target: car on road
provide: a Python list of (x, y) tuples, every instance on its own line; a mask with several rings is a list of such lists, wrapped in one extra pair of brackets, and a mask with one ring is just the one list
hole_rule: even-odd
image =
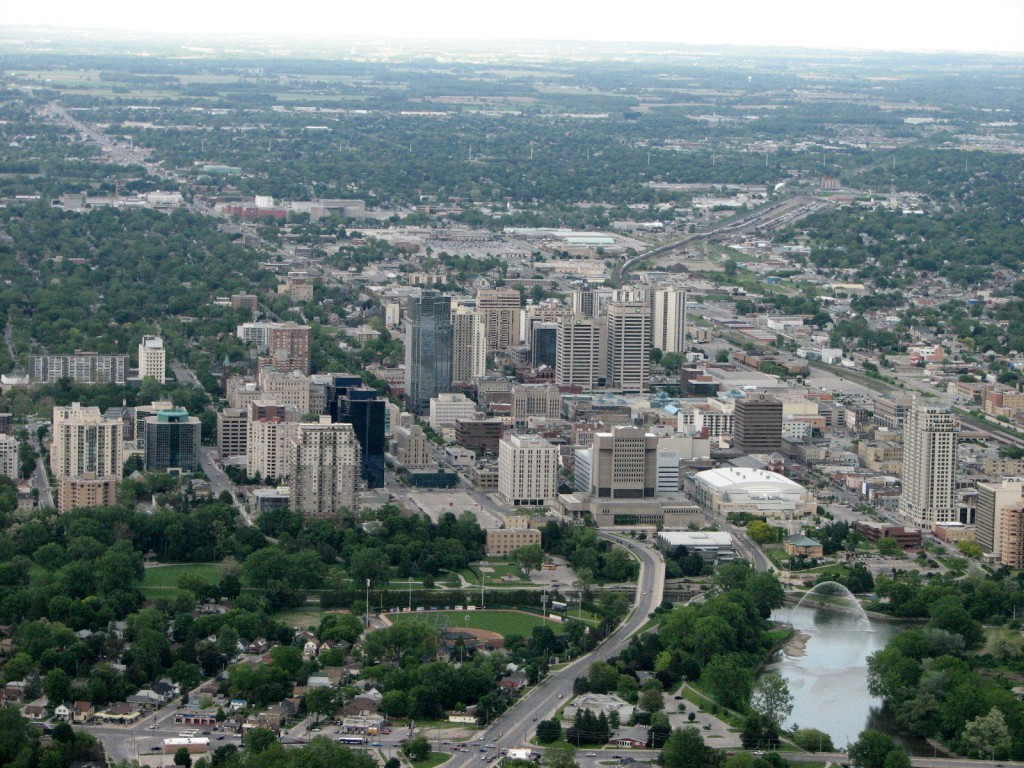
[(380, 747), (384, 745), (381, 742), (377, 741), (374, 742), (370, 745), (374, 747)]
[(588, 754), (587, 752), (587, 757), (596, 757), (596, 754), (593, 752), (589, 752)]
[(152, 751), (159, 751), (162, 747), (159, 745), (154, 745), (150, 748), (151, 750)]

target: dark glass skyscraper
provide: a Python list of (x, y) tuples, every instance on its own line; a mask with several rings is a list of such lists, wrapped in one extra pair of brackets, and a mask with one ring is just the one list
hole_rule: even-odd
[(338, 415), (337, 421), (351, 424), (361, 448), (362, 462), (361, 474), (368, 488), (383, 487), (385, 478), (385, 402), (374, 389), (366, 387), (352, 387), (345, 390), (336, 403)]
[(430, 398), (451, 389), (452, 337), (451, 298), (429, 289), (409, 299), (406, 328), (405, 363), (405, 389), (410, 411), (418, 415), (428, 415)]

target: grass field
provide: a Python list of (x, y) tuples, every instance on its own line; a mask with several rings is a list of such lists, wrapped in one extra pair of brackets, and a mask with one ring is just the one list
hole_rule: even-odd
[(492, 631), (505, 637), (512, 635), (530, 636), (534, 627), (546, 624), (557, 634), (565, 630), (563, 625), (552, 621), (545, 621), (542, 617), (511, 611), (430, 611), (396, 614), (389, 614), (389, 619), (395, 623), (417, 619), (443, 625), (446, 621), (449, 628), (467, 627)]
[[(503, 584), (518, 586), (523, 583), (530, 583), (518, 569), (503, 560), (486, 561), (483, 566), (492, 570), (485, 573), (485, 585), (497, 587)], [(460, 572), (462, 576), (469, 584), (478, 586), (480, 582), (480, 575), (476, 566), (473, 570), (465, 569)], [(502, 577), (512, 577), (506, 582), (501, 581)]]
[(310, 607), (306, 608), (296, 608), (273, 614), (269, 617), (273, 620), (292, 627), (299, 627), (304, 629), (311, 626), (315, 628), (319, 626), (321, 620), (326, 611), (317, 607)]
[(221, 577), (233, 564), (229, 562), (220, 563), (185, 563), (145, 568), (143, 587), (148, 588), (173, 589), (177, 587), (178, 581), (183, 574), (189, 574), (211, 584), (219, 582)]

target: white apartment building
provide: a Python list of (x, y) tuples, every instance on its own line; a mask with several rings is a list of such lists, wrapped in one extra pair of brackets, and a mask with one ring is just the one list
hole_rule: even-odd
[(498, 466), (498, 491), (505, 502), (514, 506), (543, 506), (553, 502), (557, 495), (559, 465), (559, 448), (541, 437), (534, 435), (513, 435), (500, 440)]
[(18, 455), (20, 443), (13, 435), (0, 434), (0, 474), (14, 480), (18, 480), (19, 470), (19, 457)]
[(272, 401), (254, 400), (249, 407), (249, 413), (246, 451), (248, 476), (258, 476), (265, 479), (278, 479), (286, 476), (288, 472), (288, 444), (297, 431), (299, 414), (293, 406), (286, 406)]
[(597, 388), (604, 373), (604, 354), (607, 338), (604, 320), (577, 315), (572, 317), (562, 318), (559, 322), (556, 355), (556, 381), (559, 387), (577, 386), (583, 391), (591, 391)]
[(607, 386), (612, 389), (625, 392), (645, 392), (650, 373), (651, 325), (650, 305), (645, 301), (614, 301), (608, 305), (607, 360)]
[(163, 340), (160, 336), (145, 335), (138, 347), (139, 379), (152, 378), (162, 384), (166, 382), (166, 353)]
[(470, 382), (486, 374), (487, 337), (484, 319), (474, 308), (462, 306), (454, 306), (452, 316), (452, 358), (451, 381), (456, 382)]
[(435, 397), (430, 398), (429, 405), (429, 415), (428, 422), (434, 431), (439, 433), (446, 427), (453, 427), (457, 420), (472, 420), (476, 412), (476, 404), (462, 393), (441, 393)]
[(686, 308), (687, 294), (684, 289), (675, 287), (654, 290), (653, 297), (652, 346), (665, 352), (684, 353), (686, 348)]

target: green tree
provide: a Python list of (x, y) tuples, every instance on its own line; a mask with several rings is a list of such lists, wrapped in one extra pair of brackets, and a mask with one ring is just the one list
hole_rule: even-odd
[(55, 707), (68, 699), (70, 691), (71, 681), (69, 675), (59, 668), (48, 671), (43, 680), (43, 690), (48, 700), (51, 707)]
[(878, 540), (877, 547), (879, 554), (889, 557), (900, 555), (902, 551), (898, 541), (892, 537), (885, 537)]
[(793, 708), (793, 698), (783, 677), (777, 673), (772, 672), (762, 675), (754, 684), (750, 700), (751, 709), (766, 719), (778, 728), (791, 713)]
[(431, 753), (431, 745), (428, 739), (422, 735), (418, 735), (408, 741), (402, 748), (403, 754), (413, 762), (425, 760)]
[(265, 751), (278, 741), (273, 732), (266, 728), (259, 727), (251, 729), (244, 735), (243, 740), (246, 747), (250, 753), (257, 754)]
[(987, 714), (981, 715), (970, 721), (965, 725), (961, 737), (962, 750), (971, 757), (992, 759), (1005, 757), (1010, 747), (1011, 741), (1010, 733), (1003, 713), (994, 706)]
[(550, 746), (546, 749), (544, 763), (551, 768), (578, 768), (575, 758), (576, 749), (571, 744), (565, 743), (558, 743)]
[(640, 693), (638, 700), (638, 706), (642, 711), (650, 713), (659, 711), (664, 708), (664, 697), (661, 690), (650, 688)]
[(857, 739), (849, 748), (849, 755), (851, 762), (862, 768), (885, 768), (885, 761), (890, 752), (897, 749), (897, 745), (889, 735), (876, 730), (869, 729), (862, 732)]
[(702, 672), (701, 679), (707, 686), (718, 702), (727, 707), (737, 709), (743, 707), (749, 699), (752, 685), (752, 675), (750, 669), (745, 665), (742, 657), (737, 654), (715, 655), (708, 663)]
[(562, 735), (562, 728), (559, 720), (553, 719), (551, 720), (545, 720), (538, 723), (536, 733), (538, 742), (542, 744), (549, 744), (559, 740)]
[(705, 768), (713, 764), (712, 750), (705, 745), (699, 731), (691, 726), (680, 729), (674, 730), (665, 743), (661, 753), (661, 763), (664, 768)]
[(763, 521), (759, 520), (753, 520), (747, 526), (747, 533), (754, 541), (760, 544), (770, 543), (776, 541), (776, 535), (774, 527)]
[(793, 741), (802, 749), (809, 752), (834, 752), (834, 746), (830, 735), (817, 729), (811, 728), (800, 728), (792, 736)]
[(318, 687), (307, 692), (303, 697), (303, 701), (306, 711), (316, 716), (315, 724), (319, 724), (320, 718), (326, 716), (333, 714), (336, 708), (336, 695), (333, 689), (325, 687)]
[(544, 557), (544, 552), (540, 545), (534, 544), (517, 548), (508, 553), (509, 562), (517, 568), (528, 578), (530, 573), (540, 569), (543, 563)]
[(959, 552), (968, 558), (979, 559), (983, 553), (982, 547), (977, 542), (962, 540), (963, 541), (958, 541), (956, 545)]
[(191, 768), (192, 764), (192, 758), (187, 748), (181, 747), (174, 753), (173, 762), (175, 766), (182, 766), (182, 768)]

